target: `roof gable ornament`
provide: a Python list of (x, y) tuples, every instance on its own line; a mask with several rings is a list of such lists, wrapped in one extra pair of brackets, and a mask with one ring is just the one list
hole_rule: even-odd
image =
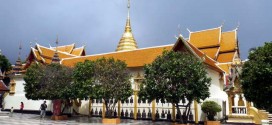
[(134, 50), (138, 48), (136, 41), (134, 38), (131, 27), (130, 22), (130, 0), (128, 0), (128, 4), (127, 6), (128, 10), (128, 14), (125, 28), (125, 31), (122, 36), (117, 47), (116, 51), (121, 51)]
[(220, 25), (221, 29), (224, 25), (225, 23), (225, 20), (223, 20), (221, 26)]
[(239, 21), (237, 24), (237, 27), (233, 30), (237, 31), (239, 29), (240, 23)]

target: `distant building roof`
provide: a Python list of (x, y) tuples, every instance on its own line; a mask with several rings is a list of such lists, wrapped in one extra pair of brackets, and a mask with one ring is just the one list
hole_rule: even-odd
[(0, 80), (0, 91), (9, 91), (9, 89), (8, 88), (2, 80)]

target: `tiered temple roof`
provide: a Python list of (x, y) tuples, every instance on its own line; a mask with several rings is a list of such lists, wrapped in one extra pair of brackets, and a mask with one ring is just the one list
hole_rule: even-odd
[[(200, 58), (204, 58), (203, 62), (211, 68), (219, 72), (223, 71), (229, 74), (229, 68), (237, 57), (239, 60), (239, 55), (237, 35), (237, 29), (230, 31), (226, 32), (222, 32), (222, 27), (220, 27), (199, 31), (191, 32), (188, 40), (182, 39), (184, 38), (180, 36), (175, 44), (146, 48), (131, 50), (113, 52), (93, 55), (89, 55), (85, 56), (85, 52), (84, 47), (75, 48), (75, 44), (57, 47), (57, 52), (60, 59), (60, 64), (72, 67), (78, 62), (83, 62), (86, 60), (95, 60), (102, 57), (109, 58), (113, 58), (125, 61), (127, 64), (128, 68), (138, 67), (142, 67), (146, 64), (150, 63), (165, 50), (184, 51), (180, 48), (185, 47), (193, 53)], [(35, 48), (31, 48), (31, 51), (28, 60), (30, 62), (34, 60), (38, 62), (49, 64), (54, 56), (56, 48), (54, 47), (50, 47), (48, 48), (37, 44)]]
[(190, 32), (190, 36), (188, 42), (195, 46), (196, 47), (202, 52), (218, 63), (216, 64), (228, 74), (230, 65), (232, 63), (237, 59), (240, 59), (239, 54), (238, 44), (237, 35), (237, 28), (231, 31), (223, 32), (222, 31), (222, 26), (219, 27), (195, 32)]
[(161, 55), (164, 50), (171, 50), (173, 46), (174, 45), (166, 45), (164, 46), (160, 46), (148, 48), (139, 49), (127, 51), (123, 51), (107, 53), (94, 55), (90, 55), (81, 57), (76, 57), (63, 59), (61, 62), (61, 64), (72, 67), (78, 62), (83, 62), (86, 60), (95, 60), (99, 58), (105, 57), (106, 58), (112, 58), (121, 60), (126, 62), (127, 66), (130, 68), (137, 67), (141, 67), (145, 65), (143, 64), (148, 64), (152, 62), (158, 55)]
[[(74, 65), (78, 62), (83, 62), (86, 60), (95, 60), (99, 58), (105, 57), (106, 58), (112, 58), (121, 60), (126, 62), (128, 68), (142, 67), (146, 64), (150, 64), (154, 61), (156, 57), (162, 54), (164, 50), (184, 51), (188, 51), (188, 50), (194, 54), (198, 57), (202, 59), (202, 58), (206, 58), (202, 61), (211, 68), (219, 72), (224, 72), (221, 68), (216, 65), (216, 61), (215, 61), (208, 56), (207, 56), (193, 45), (185, 40), (181, 37), (177, 40), (177, 41), (175, 45), (171, 44), (172, 45), (159, 46), (147, 48), (132, 50), (128, 51), (124, 51), (108, 53), (93, 55), (86, 56), (80, 57), (66, 58), (61, 61), (61, 64), (64, 65), (71, 67), (76, 66)], [(186, 47), (186, 49), (183, 48)]]
[(46, 64), (50, 64), (51, 63), (53, 58), (54, 58), (55, 53), (57, 52), (57, 54), (60, 60), (62, 59), (74, 57), (85, 56), (85, 49), (83, 45), (83, 47), (75, 48), (75, 44), (66, 45), (62, 46), (58, 46), (56, 51), (56, 47), (47, 47), (37, 44), (36, 45), (34, 48), (32, 47), (29, 55), (27, 59), (27, 67), (33, 62), (38, 62)]

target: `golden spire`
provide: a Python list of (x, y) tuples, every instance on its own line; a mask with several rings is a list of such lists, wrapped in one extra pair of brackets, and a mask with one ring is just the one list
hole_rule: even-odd
[(22, 69), (22, 63), (20, 58), (21, 54), (22, 46), (20, 41), (19, 50), (18, 59), (17, 59), (14, 67), (13, 68), (14, 73), (16, 74), (20, 74)]
[(125, 28), (125, 31), (122, 36), (117, 47), (116, 51), (123, 51), (130, 50), (134, 50), (138, 48), (137, 44), (132, 33), (132, 31), (130, 23), (130, 0), (128, 0), (128, 4), (127, 6), (128, 10), (128, 14)]
[(58, 48), (59, 39), (58, 41), (58, 36), (57, 34), (56, 45), (56, 49), (52, 59), (51, 63), (60, 63), (60, 59), (58, 53), (57, 46)]

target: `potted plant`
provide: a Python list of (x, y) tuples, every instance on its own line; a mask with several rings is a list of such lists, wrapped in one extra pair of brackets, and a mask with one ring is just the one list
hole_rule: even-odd
[(219, 121), (215, 121), (215, 120), (214, 116), (218, 113), (216, 112), (220, 112), (221, 110), (221, 106), (214, 101), (205, 101), (201, 106), (201, 110), (205, 113), (207, 114), (208, 121), (205, 121), (205, 125), (219, 125), (220, 123)]

